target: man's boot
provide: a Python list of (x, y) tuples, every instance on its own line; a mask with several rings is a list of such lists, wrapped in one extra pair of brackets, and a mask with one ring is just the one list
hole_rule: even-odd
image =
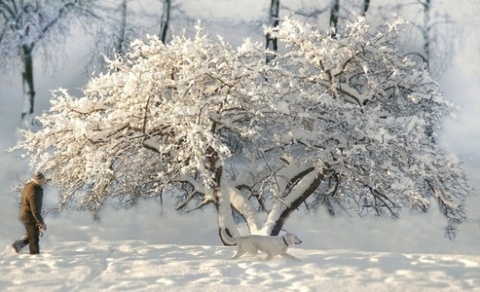
[(14, 252), (19, 253), (24, 246), (28, 245), (28, 235), (26, 234), (24, 234), (20, 239), (13, 242), (11, 246), (16, 251)]

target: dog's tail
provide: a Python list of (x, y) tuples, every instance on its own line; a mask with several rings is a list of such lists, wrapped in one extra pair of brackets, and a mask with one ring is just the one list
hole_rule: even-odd
[(222, 241), (225, 245), (236, 245), (237, 243), (237, 242), (236, 238), (234, 238), (228, 228), (224, 227), (220, 227), (220, 237)]

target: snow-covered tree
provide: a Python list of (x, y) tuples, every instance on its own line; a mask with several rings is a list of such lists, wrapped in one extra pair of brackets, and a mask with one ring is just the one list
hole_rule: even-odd
[(346, 26), (345, 33), (334, 38), (290, 17), (282, 22), (278, 28), (269, 32), (285, 45), (272, 62), (264, 64), (265, 50), (263, 45), (246, 40), (237, 50), (220, 39), (212, 40), (197, 26), (197, 34), (190, 38), (184, 35), (174, 37), (171, 43), (165, 45), (156, 37), (134, 42), (126, 56), (110, 61), (111, 70), (91, 79), (84, 89), (84, 96), (77, 98), (62, 89), (54, 91), (50, 109), (38, 118), (44, 128), (36, 132), (23, 131), (24, 139), (14, 149), (25, 149), (31, 165), (44, 171), (61, 190), (60, 207), (76, 204), (97, 212), (108, 200), (127, 207), (140, 199), (172, 194), (178, 201), (177, 210), (188, 212), (212, 203), (218, 211), (219, 225), (234, 234), (240, 233), (235, 227), (235, 216), (243, 217), (251, 233), (278, 234), (290, 214), (300, 208), (325, 208), (331, 215), (352, 214), (391, 217), (396, 218), (403, 207), (427, 211), (435, 200), (448, 222), (447, 232), (452, 235), (456, 225), (466, 220), (463, 201), (472, 192), (458, 162), (443, 152), (433, 140), (440, 129), (442, 118), (450, 113), (451, 107), (443, 98), (437, 85), (423, 68), (406, 58), (399, 57), (394, 47), (399, 23), (393, 23), (371, 36), (363, 19)]

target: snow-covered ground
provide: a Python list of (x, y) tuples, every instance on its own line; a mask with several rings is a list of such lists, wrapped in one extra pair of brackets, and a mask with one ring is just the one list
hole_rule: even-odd
[[(480, 291), (480, 236), (477, 224), (462, 225), (456, 241), (451, 241), (443, 237), (443, 221), (437, 212), (419, 215), (406, 214), (398, 221), (349, 218), (331, 218), (321, 214), (294, 214), (286, 226), (303, 240), (302, 244), (291, 248), (290, 253), (302, 261), (297, 261), (276, 257), (269, 261), (264, 260), (264, 254), (253, 257), (245, 256), (237, 260), (229, 259), (235, 254), (235, 247), (223, 247), (218, 238), (213, 208), (187, 215), (179, 215), (165, 207), (163, 212), (156, 202), (144, 202), (129, 210), (115, 211), (108, 208), (99, 223), (93, 223), (89, 214), (69, 211), (61, 214), (49, 214), (45, 217), (49, 228), (41, 239), (41, 255), (30, 256), (26, 247), (19, 255), (8, 245), (22, 234), (22, 226), (15, 220), (17, 209), (14, 200), (7, 200), (7, 204), (2, 204), (0, 235), (0, 291), (26, 291), (34, 288), (38, 291), (242, 291), (250, 289), (259, 291)], [(46, 188), (48, 203), (53, 191)]]
[(204, 245), (152, 244), (141, 241), (111, 241), (66, 241), (38, 256), (4, 254), (1, 260), (1, 275), (0, 288), (4, 291), (77, 291), (245, 291), (251, 289), (255, 291), (456, 291), (478, 291), (480, 284), (480, 256), (444, 255), (436, 254), (363, 252), (356, 250), (320, 250), (294, 249), (290, 252), (300, 258), (300, 262), (276, 258), (266, 262), (256, 258), (246, 258), (238, 260), (229, 260), (233, 248)]

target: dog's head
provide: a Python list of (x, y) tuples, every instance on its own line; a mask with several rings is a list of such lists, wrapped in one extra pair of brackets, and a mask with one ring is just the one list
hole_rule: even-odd
[(287, 232), (284, 236), (285, 240), (287, 241), (288, 245), (294, 244), (298, 245), (302, 243), (302, 240), (301, 240), (295, 235), (291, 233)]

